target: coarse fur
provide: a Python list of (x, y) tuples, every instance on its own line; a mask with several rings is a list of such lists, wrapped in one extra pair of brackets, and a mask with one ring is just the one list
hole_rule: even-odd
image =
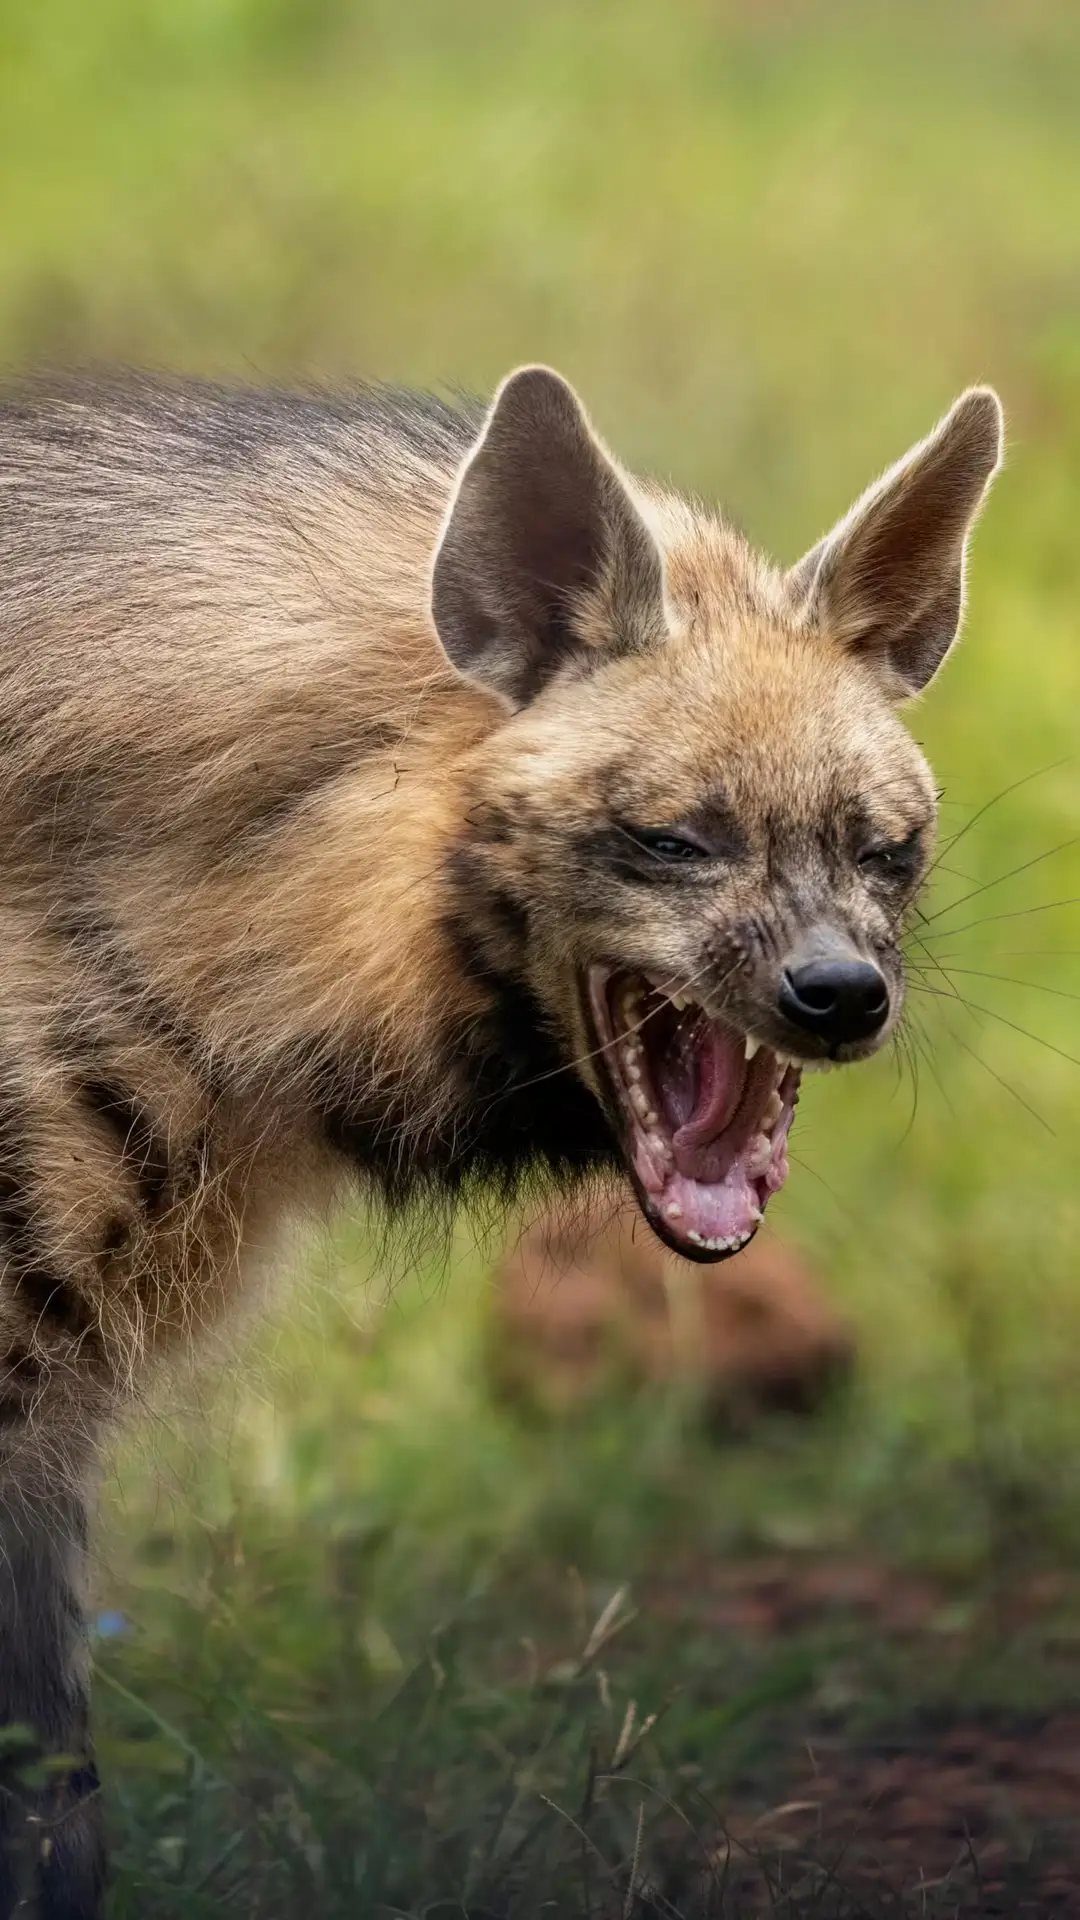
[[(582, 982), (597, 959), (693, 986), (710, 1013), (778, 1048), (800, 1052), (776, 1007), (777, 975), (798, 945), (841, 938), (879, 965), (899, 1006), (901, 922), (930, 853), (931, 775), (892, 709), (935, 670), (959, 623), (966, 533), (1000, 455), (1000, 408), (978, 389), (793, 572), (782, 574), (714, 515), (623, 473), (596, 438), (570, 388), (542, 368), (505, 382), (490, 410), (397, 391), (266, 393), (131, 378), (14, 390), (0, 411), (0, 1335), (0, 1718), (79, 1762), (48, 1788), (0, 1800), (0, 1920), (31, 1895), (47, 1920), (88, 1920), (99, 1911), (104, 1865), (98, 1790), (90, 1756), (79, 1588), (87, 1487), (101, 1434), (150, 1369), (253, 1288), (296, 1218), (344, 1197), (357, 1178), (395, 1208), (426, 1194), (510, 1189), (535, 1166), (561, 1184), (615, 1163), (626, 1146)], [(647, 833), (675, 822), (703, 855), (693, 870), (668, 870)]]

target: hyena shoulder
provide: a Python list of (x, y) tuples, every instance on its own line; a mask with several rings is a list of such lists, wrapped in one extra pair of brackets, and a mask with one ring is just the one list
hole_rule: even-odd
[[(361, 840), (387, 832), (400, 749), (441, 676), (438, 650), (423, 618), (425, 569), (453, 471), (472, 433), (468, 414), (421, 396), (371, 389), (341, 399), (136, 381), (24, 390), (0, 410), (0, 779), (9, 831), (0, 885), (0, 1165), (5, 1243), (0, 1309), (29, 1381), (42, 1351), (54, 1375), (68, 1350), (83, 1364), (98, 1346), (105, 1394), (131, 1373), (134, 1354), (185, 1333), (223, 1305), (265, 1168), (277, 1192), (291, 1192), (311, 1166), (299, 1070), (320, 1042), (319, 1002), (340, 989), (340, 951), (320, 959), (320, 927), (332, 925)], [(432, 778), (428, 814), (438, 815), (438, 779)], [(274, 940), (275, 914), (290, 932)], [(353, 833), (334, 817), (352, 811)]]

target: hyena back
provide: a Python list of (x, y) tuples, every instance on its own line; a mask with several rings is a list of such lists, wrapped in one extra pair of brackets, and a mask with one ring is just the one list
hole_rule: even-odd
[(546, 369), (522, 369), (485, 410), (375, 389), (340, 399), (131, 382), (13, 393), (0, 414), (0, 768), (5, 844), (0, 886), (0, 1717), (78, 1762), (45, 1792), (0, 1801), (0, 1920), (27, 1896), (49, 1920), (86, 1920), (99, 1911), (104, 1858), (88, 1728), (80, 1595), (87, 1485), (102, 1433), (150, 1366), (219, 1318), (269, 1262), (293, 1222), (333, 1201), (356, 1175), (390, 1202), (513, 1184), (534, 1165), (561, 1183), (621, 1161), (654, 1228), (681, 1254), (712, 1260), (745, 1243), (781, 1181), (801, 1066), (867, 1055), (892, 1031), (902, 998), (899, 934), (929, 856), (935, 799), (928, 769), (893, 711), (936, 670), (959, 626), (967, 534), (1000, 455), (1000, 407), (975, 389), (795, 569), (777, 571), (719, 519), (623, 472), (594, 434), (571, 389)]

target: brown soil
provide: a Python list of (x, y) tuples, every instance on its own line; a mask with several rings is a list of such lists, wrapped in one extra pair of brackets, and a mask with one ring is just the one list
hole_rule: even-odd
[[(1075, 1916), (1080, 1920), (1080, 1709), (1038, 1711), (924, 1711), (871, 1738), (843, 1731), (841, 1714), (810, 1716), (756, 1779), (745, 1781), (734, 1793), (710, 1862), (731, 1901), (718, 1912), (868, 1916)], [(710, 1624), (758, 1642), (781, 1640), (838, 1616), (857, 1617), (863, 1638), (877, 1626), (883, 1639), (906, 1644), (915, 1663), (939, 1659), (950, 1596), (937, 1584), (862, 1560), (821, 1560), (799, 1567), (778, 1559), (715, 1573), (696, 1587)], [(1079, 1598), (1057, 1574), (1020, 1579), (965, 1630), (974, 1636), (1046, 1630)], [(685, 1579), (650, 1598), (649, 1610), (675, 1611)]]
[(628, 1194), (615, 1187), (575, 1213), (554, 1207), (533, 1223), (507, 1251), (493, 1275), (490, 1360), (502, 1391), (558, 1413), (580, 1406), (617, 1377), (624, 1384), (683, 1380), (701, 1391), (706, 1408), (719, 1417), (769, 1407), (811, 1413), (849, 1368), (853, 1357), (852, 1335), (828, 1300), (826, 1289), (802, 1257), (764, 1230), (743, 1252), (720, 1264), (694, 1265), (666, 1252), (644, 1224)]

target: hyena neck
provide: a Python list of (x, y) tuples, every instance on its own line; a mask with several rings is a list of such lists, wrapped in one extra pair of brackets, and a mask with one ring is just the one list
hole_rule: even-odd
[[(401, 869), (399, 887), (410, 893), (414, 927), (395, 974), (395, 1006), (365, 1022), (358, 997), (359, 1025), (320, 1036), (309, 1055), (315, 1103), (326, 1138), (395, 1204), (434, 1189), (452, 1195), (479, 1185), (510, 1195), (525, 1177), (552, 1178), (564, 1183), (614, 1162), (614, 1145), (597, 1103), (573, 1070), (528, 979), (525, 958), (527, 927), (521, 910), (486, 864), (482, 837), (474, 825), (466, 774), (442, 783), (442, 799), (453, 793), (427, 870)], [(418, 798), (427, 823), (432, 813), (421, 783), (402, 799), (402, 824)], [(371, 939), (385, 939), (385, 928), (371, 923)]]

